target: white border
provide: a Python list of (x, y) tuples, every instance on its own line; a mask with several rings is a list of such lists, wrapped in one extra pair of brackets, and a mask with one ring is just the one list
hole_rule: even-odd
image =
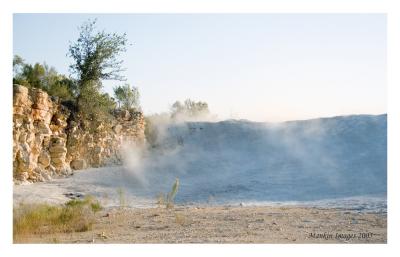
[[(395, 1), (367, 0), (289, 0), (264, 1), (250, 0), (245, 1), (231, 0), (200, 0), (196, 1), (160, 0), (139, 1), (119, 0), (106, 1), (70, 0), (13, 0), (1, 3), (0, 14), (1, 41), (0, 64), (1, 70), (0, 83), (1, 87), (0, 112), (1, 121), (0, 126), (0, 163), (1, 167), (0, 192), (2, 207), (0, 213), (0, 251), (2, 256), (83, 256), (140, 256), (147, 255), (202, 256), (210, 254), (217, 256), (241, 256), (245, 255), (264, 256), (308, 256), (312, 255), (327, 256), (392, 256), (400, 252), (398, 248), (400, 227), (399, 194), (400, 172), (400, 137), (400, 103), (399, 99), (400, 73), (400, 13)], [(388, 244), (384, 245), (234, 245), (12, 245), (12, 173), (11, 152), (12, 154), (11, 121), (12, 94), (10, 84), (12, 77), (12, 14), (20, 12), (45, 13), (49, 12), (74, 13), (194, 13), (296, 13), (387, 13), (388, 23), (388, 157)]]

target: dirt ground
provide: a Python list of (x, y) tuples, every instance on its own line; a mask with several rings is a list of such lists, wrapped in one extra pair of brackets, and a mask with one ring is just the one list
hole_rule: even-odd
[(104, 210), (97, 214), (96, 221), (91, 231), (58, 234), (36, 235), (24, 238), (18, 243), (161, 243), (296, 243), (387, 243), (387, 219), (386, 214), (374, 214), (358, 213), (335, 209), (323, 209), (308, 207), (297, 207), (293, 206), (287, 207), (233, 207), (229, 206), (209, 207), (193, 207), (177, 206), (172, 209), (161, 208), (133, 209), (126, 209), (116, 208)]

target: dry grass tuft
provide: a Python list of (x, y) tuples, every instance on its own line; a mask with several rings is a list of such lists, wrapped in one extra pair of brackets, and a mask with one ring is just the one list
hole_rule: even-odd
[(72, 200), (63, 205), (35, 204), (19, 204), (18, 206), (14, 206), (13, 215), (13, 230), (14, 242), (18, 242), (31, 235), (36, 235), (56, 233), (61, 232), (61, 233), (82, 232), (90, 230), (95, 219), (95, 213), (102, 209), (101, 204), (92, 197), (88, 197), (83, 200)]
[(183, 226), (186, 225), (187, 221), (186, 217), (184, 215), (176, 213), (175, 216), (175, 222), (179, 225)]

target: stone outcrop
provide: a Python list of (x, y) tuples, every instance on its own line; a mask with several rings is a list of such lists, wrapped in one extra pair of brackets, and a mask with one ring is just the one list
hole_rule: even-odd
[(97, 167), (104, 166), (111, 163), (119, 163), (121, 158), (120, 151), (123, 144), (129, 142), (139, 144), (143, 144), (145, 140), (144, 132), (145, 126), (143, 114), (140, 112), (131, 113), (127, 111), (124, 111), (115, 113), (115, 119), (113, 123), (109, 124), (84, 122), (85, 128), (81, 128), (75, 123), (73, 121), (68, 131), (67, 150), (67, 161), (69, 162), (72, 169), (83, 169), (89, 167)]
[(14, 181), (18, 183), (26, 181), (34, 182), (47, 180), (56, 176), (69, 176), (73, 170), (102, 166), (120, 161), (120, 151), (123, 144), (129, 142), (140, 144), (145, 143), (144, 128), (144, 118), (142, 112), (115, 112), (115, 119), (109, 124), (86, 122), (77, 123), (68, 119), (71, 114), (70, 110), (61, 104), (57, 98), (52, 98), (42, 90), (34, 88), (30, 89), (14, 84), (13, 109), (13, 167)]

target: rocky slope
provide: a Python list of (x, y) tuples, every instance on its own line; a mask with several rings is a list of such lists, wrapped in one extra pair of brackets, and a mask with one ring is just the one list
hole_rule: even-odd
[(144, 118), (142, 112), (124, 112), (116, 113), (114, 121), (108, 124), (89, 122), (82, 122), (80, 126), (75, 122), (67, 120), (72, 112), (60, 103), (59, 99), (50, 97), (47, 93), (42, 90), (34, 88), (30, 89), (19, 85), (14, 85), (13, 106), (13, 168), (14, 182), (19, 183), (29, 181), (34, 182), (48, 180), (55, 176), (65, 176), (71, 174), (73, 169), (83, 169), (89, 167), (98, 167), (120, 161), (120, 151), (123, 143), (131, 143), (141, 144), (145, 142), (144, 129)]

